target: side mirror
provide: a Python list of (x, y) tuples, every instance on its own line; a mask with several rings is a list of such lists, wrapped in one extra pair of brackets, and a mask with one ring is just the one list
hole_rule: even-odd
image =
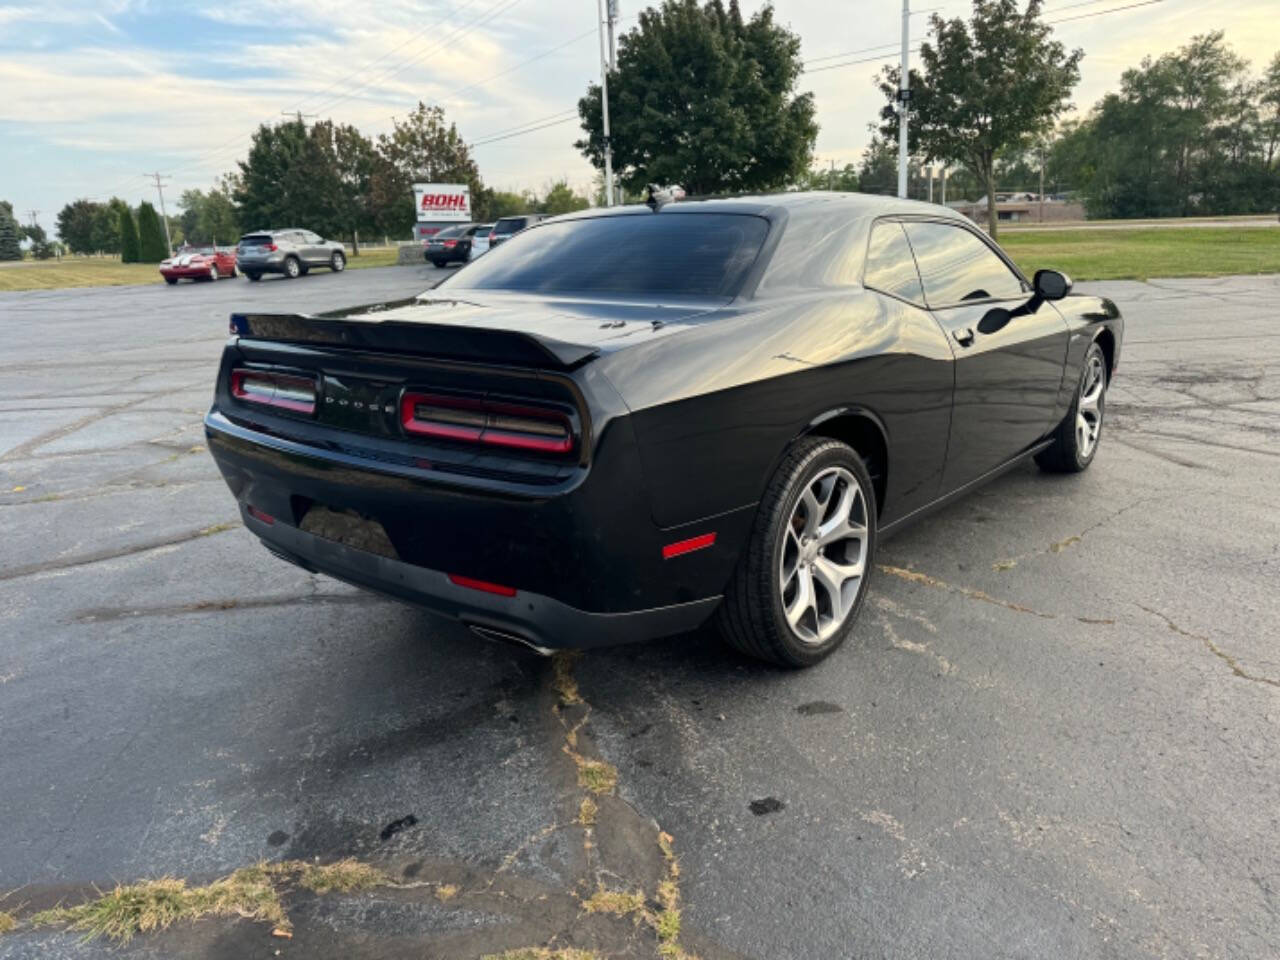
[(1043, 269), (1036, 272), (1033, 279), (1033, 287), (1037, 296), (1047, 301), (1054, 301), (1062, 299), (1068, 295), (1072, 288), (1072, 281), (1067, 275), (1055, 270)]

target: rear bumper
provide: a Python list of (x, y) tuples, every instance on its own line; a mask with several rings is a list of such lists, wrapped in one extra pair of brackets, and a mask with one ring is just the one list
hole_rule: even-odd
[(592, 613), (535, 593), (520, 590), (512, 597), (495, 595), (455, 584), (444, 573), (356, 549), (312, 534), (282, 522), (267, 524), (255, 517), (241, 503), (241, 513), (246, 526), (259, 537), (271, 552), (314, 572), (320, 572), (352, 584), (410, 602), (483, 631), (517, 637), (535, 646), (550, 648), (588, 648), (635, 642), (692, 630), (707, 619), (721, 600), (719, 596), (670, 606), (619, 613)]
[[(209, 449), (238, 502), (246, 526), (274, 553), (306, 568), (413, 603), (478, 628), (513, 635), (542, 648), (593, 647), (649, 639), (695, 629), (715, 610), (752, 520), (753, 510), (738, 511), (666, 531), (655, 526), (634, 483), (640, 471), (626, 444), (614, 455), (598, 459), (586, 481), (527, 493), (481, 486), (478, 480), (436, 478), (434, 470), (386, 462), (375, 464), (350, 452), (316, 447), (232, 422), (215, 409), (205, 421)], [(310, 533), (305, 519), (312, 504), (356, 512), (380, 522), (394, 548), (394, 556), (384, 556)], [(667, 559), (663, 546), (715, 531), (712, 546)], [(514, 597), (486, 592), (453, 582), (449, 575), (513, 587)], [(269, 524), (248, 511), (249, 505), (275, 519)]]
[(239, 259), (238, 266), (242, 272), (267, 273), (283, 273), (286, 256), (282, 255), (276, 258), (264, 259)]

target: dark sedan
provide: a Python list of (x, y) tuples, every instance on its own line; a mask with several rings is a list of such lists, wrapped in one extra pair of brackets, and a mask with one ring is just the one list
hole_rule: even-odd
[(452, 262), (460, 262), (465, 263), (470, 259), (473, 239), (482, 229), (486, 234), (491, 228), (490, 224), (471, 223), (459, 225), (443, 229), (428, 239), (424, 245), (424, 259), (438, 267), (443, 267)]
[(866, 593), (880, 539), (1032, 455), (1048, 472), (1084, 471), (1098, 452), (1108, 387), (1119, 360), (1123, 326), (1115, 305), (1103, 298), (1073, 294), (1067, 277), (1046, 269), (1029, 282), (1000, 250), (966, 220), (937, 206), (877, 197), (816, 193), (588, 211), (532, 227), (419, 298), (315, 316), (235, 314), (206, 427), (209, 446), (251, 529), (278, 557), (458, 618), (483, 635), (539, 648), (601, 645), (688, 631), (713, 616), (729, 643), (752, 655), (794, 667), (816, 663), (847, 639)]

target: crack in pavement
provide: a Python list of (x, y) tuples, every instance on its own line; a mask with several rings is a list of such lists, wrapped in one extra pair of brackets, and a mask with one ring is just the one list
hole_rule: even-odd
[(1229, 666), (1236, 677), (1280, 688), (1280, 680), (1249, 673), (1240, 665), (1236, 658), (1221, 648), (1208, 636), (1194, 633), (1183, 628), (1159, 610), (1135, 602), (1134, 605), (1146, 612), (1164, 621), (1168, 629), (1179, 636), (1199, 641), (1214, 655), (1225, 662)]
[(110, 549), (58, 560), (52, 560), (0, 570), (0, 582), (115, 559), (179, 544), (240, 528), (238, 517), (236, 520), (215, 524), (194, 530), (125, 547)]
[(252, 610), (290, 606), (298, 604), (314, 605), (372, 605), (386, 602), (383, 598), (365, 593), (348, 595), (338, 594), (319, 594), (313, 591), (306, 594), (273, 595), (253, 598), (228, 598), (165, 606), (118, 608), (96, 608), (78, 612), (70, 619), (74, 622), (97, 623), (140, 618), (179, 616), (231, 610)]
[(1073, 535), (1068, 536), (1041, 549), (1028, 552), (994, 562), (991, 569), (1000, 572), (1011, 569), (1024, 560), (1050, 553), (1059, 554), (1083, 540), (1087, 535), (1112, 522), (1132, 510), (1161, 498), (1157, 496), (1147, 496), (1138, 499), (1116, 510)]

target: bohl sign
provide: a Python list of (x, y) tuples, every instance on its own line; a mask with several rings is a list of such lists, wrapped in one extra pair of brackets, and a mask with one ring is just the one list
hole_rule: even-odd
[(416, 219), (420, 222), (443, 221), (468, 222), (471, 216), (469, 186), (462, 184), (436, 184), (418, 183), (413, 186), (416, 210)]

